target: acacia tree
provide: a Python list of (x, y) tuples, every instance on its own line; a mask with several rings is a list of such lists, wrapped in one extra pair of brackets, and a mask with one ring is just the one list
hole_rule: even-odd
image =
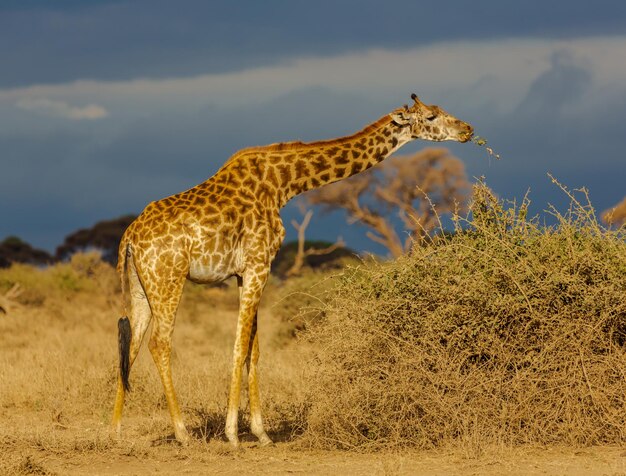
[(619, 226), (626, 224), (626, 196), (620, 203), (616, 205), (612, 208), (603, 212), (601, 217), (606, 224)]
[[(349, 222), (359, 222), (371, 228), (366, 234), (370, 239), (385, 246), (394, 257), (398, 257), (407, 251), (414, 240), (421, 240), (438, 224), (438, 215), (464, 210), (470, 195), (470, 185), (467, 179), (463, 163), (445, 148), (428, 148), (410, 156), (393, 156), (370, 169), (347, 179), (306, 193), (303, 198), (311, 205), (320, 205), (327, 211), (339, 209), (346, 210)], [(393, 214), (398, 216), (408, 236), (403, 240), (396, 229), (392, 218)]]
[(286, 273), (287, 278), (288, 277), (296, 276), (300, 274), (309, 256), (315, 256), (328, 255), (345, 246), (344, 240), (340, 237), (331, 245), (319, 248), (317, 247), (306, 247), (305, 233), (313, 214), (313, 210), (307, 210), (303, 218), (302, 222), (298, 223), (295, 219), (291, 221), (292, 226), (297, 230), (298, 234), (297, 250), (295, 255), (293, 264)]

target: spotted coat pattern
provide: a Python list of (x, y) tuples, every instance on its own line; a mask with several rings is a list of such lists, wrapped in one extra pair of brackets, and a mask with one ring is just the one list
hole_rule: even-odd
[[(293, 142), (245, 149), (234, 154), (213, 177), (191, 189), (149, 204), (138, 218), (128, 227), (121, 241), (118, 266), (122, 279), (125, 304), (131, 327), (130, 362), (134, 361), (149, 322), (154, 321), (149, 347), (162, 381), (177, 440), (187, 442), (189, 437), (184, 425), (173, 387), (170, 366), (171, 340), (177, 310), (186, 278), (201, 283), (213, 283), (236, 275), (240, 290), (240, 306), (234, 352), (226, 428), (226, 435), (233, 445), (238, 446), (237, 421), (243, 367), (247, 362), (251, 429), (262, 445), (272, 443), (263, 428), (257, 376), (258, 348), (257, 315), (258, 304), (269, 274), (270, 265), (286, 234), (278, 212), (292, 197), (311, 189), (352, 176), (371, 167), (412, 139), (468, 141), (473, 129), (436, 106), (426, 106), (414, 95), (414, 105), (393, 111), (354, 135), (332, 140), (311, 143)], [(114, 426), (119, 433), (125, 390), (119, 378), (113, 420)]]

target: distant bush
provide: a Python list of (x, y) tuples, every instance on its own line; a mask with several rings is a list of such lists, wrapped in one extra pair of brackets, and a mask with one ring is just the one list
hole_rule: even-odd
[(137, 217), (134, 215), (126, 215), (114, 219), (99, 221), (90, 228), (80, 229), (67, 236), (62, 244), (56, 250), (56, 258), (61, 261), (70, 258), (73, 254), (90, 250), (99, 250), (103, 261), (107, 262), (112, 265), (117, 265), (118, 249), (123, 233), (130, 224)]
[(313, 444), (343, 448), (413, 446), (427, 448), (450, 444), (543, 444), (556, 443), (582, 445), (623, 443), (626, 436), (626, 352), (626, 246), (624, 231), (607, 231), (598, 224), (592, 206), (565, 190), (573, 200), (569, 211), (563, 215), (552, 209), (558, 223), (550, 228), (526, 217), (528, 201), (518, 206), (501, 202), (482, 184), (475, 187), (470, 216), (457, 220), (455, 233), (435, 238), (428, 245), (414, 247), (411, 254), (391, 262), (353, 268), (345, 272), (324, 310), (326, 317), (305, 334), (317, 350), (306, 433)]
[(4, 268), (8, 267), (13, 263), (24, 263), (36, 265), (46, 265), (54, 262), (54, 258), (46, 251), (34, 248), (29, 244), (18, 237), (10, 236), (0, 242), (0, 268)]
[(107, 263), (102, 261), (99, 252), (75, 253), (69, 262), (55, 264), (44, 268), (40, 268), (26, 264), (14, 263), (8, 268), (0, 270), (0, 295), (16, 285), (20, 286), (21, 291), (17, 300), (20, 304), (32, 306), (42, 306), (47, 299), (62, 298), (66, 299), (78, 292), (96, 292), (109, 295), (119, 292), (119, 285), (115, 270)]

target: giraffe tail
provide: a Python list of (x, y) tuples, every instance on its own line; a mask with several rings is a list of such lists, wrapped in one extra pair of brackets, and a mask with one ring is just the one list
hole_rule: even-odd
[(128, 317), (123, 317), (118, 320), (118, 336), (119, 358), (120, 374), (125, 391), (130, 391), (129, 377), (130, 369), (130, 353), (131, 331), (130, 322)]
[[(125, 316), (118, 320), (118, 336), (119, 364), (120, 374), (125, 391), (130, 391), (129, 377), (130, 369), (130, 346), (132, 333), (129, 318)], [(130, 245), (128, 244), (122, 248), (123, 252), (120, 253), (121, 265), (121, 280), (122, 296), (125, 308), (129, 309), (126, 302), (127, 298), (128, 280), (128, 260), (130, 257)]]

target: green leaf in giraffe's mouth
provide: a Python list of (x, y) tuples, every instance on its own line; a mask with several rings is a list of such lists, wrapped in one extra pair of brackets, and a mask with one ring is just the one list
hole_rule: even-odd
[(494, 157), (498, 160), (500, 159), (500, 155), (495, 153), (492, 148), (487, 146), (487, 140), (484, 138), (477, 135), (474, 135), (471, 140), (474, 143), (478, 145), (478, 146), (485, 147), (485, 149), (489, 154), (489, 155)]

